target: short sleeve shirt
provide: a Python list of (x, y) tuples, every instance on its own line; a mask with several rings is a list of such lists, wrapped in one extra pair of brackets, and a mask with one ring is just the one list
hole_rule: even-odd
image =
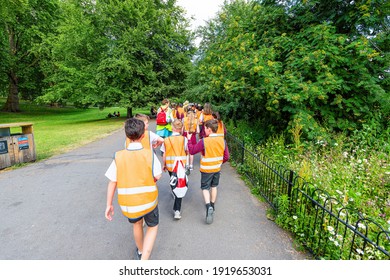
[[(115, 160), (113, 160), (110, 165), (105, 174), (106, 177), (111, 181), (116, 182), (117, 180), (117, 169), (116, 165)], [(153, 163), (153, 174), (155, 177), (163, 173), (162, 172), (161, 164), (158, 158), (154, 152), (153, 153), (153, 158), (154, 156)], [(134, 143), (130, 143), (127, 148), (129, 150), (138, 150), (142, 148), (142, 144), (138, 142)]]

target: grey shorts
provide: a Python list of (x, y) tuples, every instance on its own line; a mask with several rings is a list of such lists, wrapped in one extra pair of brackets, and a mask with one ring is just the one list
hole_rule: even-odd
[(159, 223), (159, 215), (158, 204), (152, 211), (142, 217), (136, 218), (137, 219), (132, 219), (128, 218), (128, 221), (131, 223), (135, 223), (144, 218), (145, 222), (148, 227), (153, 227), (158, 225)]
[(201, 172), (201, 189), (204, 190), (208, 190), (212, 187), (215, 187), (219, 185), (220, 172), (211, 173), (207, 173)]

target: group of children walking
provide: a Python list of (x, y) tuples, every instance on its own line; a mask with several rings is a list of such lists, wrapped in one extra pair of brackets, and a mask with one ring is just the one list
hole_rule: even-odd
[[(168, 100), (164, 100), (157, 112), (157, 126), (156, 133), (148, 130), (149, 116), (138, 114), (125, 122), (125, 130), (126, 138), (125, 149), (116, 153), (112, 162), (105, 175), (109, 180), (107, 194), (107, 202), (105, 217), (111, 221), (114, 209), (112, 204), (115, 192), (117, 190), (118, 202), (123, 213), (133, 225), (133, 233), (137, 248), (135, 253), (136, 259), (149, 259), (156, 238), (159, 221), (158, 200), (158, 188), (156, 183), (161, 177), (163, 171), (168, 171), (170, 178), (174, 173), (175, 164), (179, 162), (186, 166), (188, 173), (193, 169), (193, 155), (201, 153), (200, 166), (201, 179), (200, 186), (205, 204), (206, 211), (205, 220), (207, 224), (211, 224), (214, 218), (215, 204), (217, 197), (217, 188), (219, 184), (221, 165), (229, 159), (229, 151), (224, 137), (226, 130), (217, 112), (212, 112), (210, 104), (206, 103), (202, 111), (198, 113), (192, 105), (185, 101), (183, 111), (171, 108)], [(174, 197), (173, 216), (176, 220), (181, 219), (181, 212), (182, 196), (178, 195), (172, 191)], [(163, 168), (154, 151), (159, 145), (162, 153), (163, 163)], [(164, 123), (158, 113), (163, 112), (167, 121)], [(147, 228), (145, 235), (143, 227), (146, 223)]]

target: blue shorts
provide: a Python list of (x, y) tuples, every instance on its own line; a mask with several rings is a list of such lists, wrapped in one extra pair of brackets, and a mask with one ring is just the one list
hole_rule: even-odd
[(159, 215), (158, 204), (152, 211), (145, 215), (141, 217), (133, 219), (128, 218), (128, 221), (131, 223), (135, 223), (139, 221), (144, 218), (145, 222), (148, 225), (146, 226), (152, 227), (157, 226), (159, 223)]

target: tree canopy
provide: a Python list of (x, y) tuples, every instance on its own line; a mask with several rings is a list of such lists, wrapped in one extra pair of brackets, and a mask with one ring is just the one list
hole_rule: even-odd
[[(194, 74), (190, 76), (191, 89), (187, 94), (196, 94), (203, 100), (223, 105), (219, 108), (225, 115), (240, 119), (253, 120), (260, 120), (269, 132), (288, 130), (296, 126), (302, 127), (305, 136), (312, 138), (321, 138), (325, 131), (353, 130), (359, 128), (365, 123), (373, 121), (378, 124), (389, 122), (388, 68), (389, 50), (388, 1), (352, 1), (347, 4), (343, 1), (335, 1), (330, 9), (327, 1), (239, 1), (226, 2), (221, 12), (200, 31), (203, 37)], [(367, 13), (376, 19), (365, 19)]]
[[(34, 73), (40, 75), (41, 86), (33, 88), (35, 92), (34, 97), (37, 101), (47, 103), (64, 103), (69, 102), (81, 107), (96, 105), (103, 107), (116, 104), (125, 107), (144, 106), (150, 102), (159, 102), (163, 97), (179, 95), (184, 89), (184, 81), (189, 69), (194, 48), (192, 42), (193, 37), (187, 21), (184, 16), (184, 10), (177, 5), (175, 0), (166, 1), (158, 0), (68, 0), (64, 1), (54, 0), (36, 0), (32, 1), (23, 1), (25, 8), (20, 10), (20, 14), (31, 14), (33, 10), (33, 2), (39, 3), (40, 11), (58, 15), (58, 18), (38, 17), (36, 21), (26, 21), (25, 25), (17, 24), (18, 28), (33, 29), (37, 34), (31, 32), (31, 36), (41, 35), (35, 46), (37, 57)], [(10, 60), (9, 50), (13, 47), (6, 41), (7, 33), (5, 27), (2, 33), (4, 51), (1, 56)], [(8, 65), (4, 65), (3, 73), (13, 71), (18, 79), (31, 78), (25, 76), (24, 72)], [(11, 5), (5, 11), (11, 19), (19, 18)], [(20, 82), (12, 95), (10, 90), (8, 96), (18, 96), (18, 89), (25, 94)], [(48, 22), (52, 30), (41, 31), (41, 27)], [(30, 36), (22, 45), (30, 48), (32, 41)], [(50, 9), (45, 10), (50, 3), (54, 11)], [(8, 22), (3, 21), (1, 26), (6, 27)], [(6, 110), (15, 111), (6, 104)]]

